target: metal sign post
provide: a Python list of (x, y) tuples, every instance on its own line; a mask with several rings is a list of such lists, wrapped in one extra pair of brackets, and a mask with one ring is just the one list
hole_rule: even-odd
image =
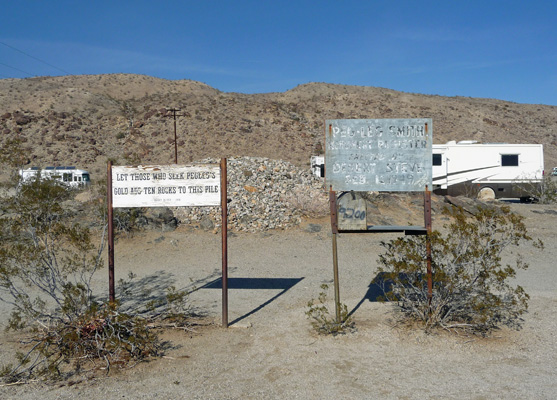
[(115, 298), (115, 291), (114, 268), (114, 240), (113, 217), (112, 187), (112, 161), (108, 161), (107, 192), (107, 208), (108, 230), (108, 253), (109, 291), (109, 302), (114, 304)]
[[(325, 175), (326, 187), (329, 187), (329, 200), (331, 211), (331, 218), (336, 315), (337, 323), (340, 323), (340, 309), (338, 267), (337, 236), (338, 232), (402, 232), (413, 235), (426, 235), (428, 301), (430, 305), (433, 297), (433, 288), (431, 262), (431, 193), (429, 189), (432, 185), (432, 119), (406, 119), (326, 120), (325, 125), (325, 140), (326, 144), (325, 163)], [(381, 192), (424, 192), (424, 226), (380, 226), (368, 225), (366, 203), (358, 192), (376, 191)], [(345, 192), (337, 197), (336, 192)]]
[(329, 190), (329, 201), (331, 213), (332, 242), (333, 264), (334, 285), (335, 303), (335, 311), (337, 325), (341, 323), (340, 306), (340, 296), (338, 266), (337, 238), (338, 232), (337, 208), (336, 199), (336, 192)]
[(222, 206), (222, 272), (223, 326), (228, 327), (228, 261), (227, 238), (227, 177), (226, 158), (222, 158), (220, 165), (208, 164), (184, 165), (115, 166), (108, 162), (107, 192), (108, 222), (109, 302), (115, 302), (114, 273), (114, 253), (113, 208), (187, 206)]
[(221, 219), (222, 225), (221, 229), (222, 241), (222, 320), (222, 326), (227, 329), (228, 325), (228, 263), (227, 224), (227, 217), (228, 213), (227, 208), (227, 159), (222, 157), (220, 166), (221, 170), (221, 209), (222, 215)]
[(432, 264), (431, 236), (432, 229), (431, 206), (431, 192), (427, 186), (426, 187), (424, 193), (424, 222), (426, 230), (426, 255), (428, 287), (428, 305), (431, 310), (431, 306), (433, 294), (433, 287)]

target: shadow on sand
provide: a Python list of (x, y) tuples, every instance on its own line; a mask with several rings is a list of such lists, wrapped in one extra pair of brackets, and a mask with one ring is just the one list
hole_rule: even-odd
[(385, 293), (387, 293), (391, 290), (392, 282), (386, 278), (386, 273), (379, 273), (371, 282), (366, 293), (362, 299), (358, 303), (349, 313), (350, 316), (354, 314), (361, 305), (367, 300), (371, 302), (376, 302), (383, 301), (385, 297)]
[[(298, 283), (304, 279), (304, 277), (299, 278), (228, 278), (228, 289), (236, 290), (238, 289), (259, 290), (263, 289), (268, 290), (281, 290), (279, 293), (247, 313), (230, 322), (230, 326), (240, 321), (257, 312), (284, 294)], [(200, 287), (199, 289), (222, 289), (222, 278), (218, 278)]]

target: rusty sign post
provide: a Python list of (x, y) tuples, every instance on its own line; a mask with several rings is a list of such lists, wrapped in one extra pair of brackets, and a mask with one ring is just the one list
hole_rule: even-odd
[[(423, 119), (399, 119), (329, 120), (325, 122), (326, 151), (325, 156), (325, 187), (329, 187), (329, 199), (331, 210), (331, 220), (336, 312), (337, 323), (340, 323), (340, 309), (338, 269), (337, 235), (341, 232), (403, 232), (407, 234), (426, 234), (427, 252), (428, 297), (431, 306), (432, 292), (431, 247), (429, 234), (431, 233), (431, 193), (428, 188), (432, 187), (432, 119)], [(366, 202), (356, 193), (369, 191), (424, 192), (424, 226), (371, 226), (367, 224)], [(336, 192), (345, 192), (337, 198)]]
[(114, 268), (114, 240), (113, 217), (112, 187), (112, 161), (108, 161), (107, 176), (107, 208), (108, 230), (108, 262), (109, 284), (109, 302), (114, 304), (115, 300), (115, 291)]
[(222, 257), (222, 326), (227, 329), (228, 326), (228, 243), (227, 245), (228, 229), (227, 188), (227, 159), (223, 158), (220, 165), (221, 171), (221, 213)]
[(431, 306), (433, 295), (433, 285), (432, 262), (431, 237), (432, 228), (431, 207), (431, 192), (427, 186), (424, 192), (424, 222), (426, 230), (426, 255), (428, 287), (428, 306), (431, 312)]
[(113, 166), (112, 162), (108, 161), (107, 194), (108, 220), (109, 298), (111, 302), (115, 302), (114, 273), (114, 251), (113, 208), (123, 207), (128, 208), (139, 207), (222, 206), (222, 254), (223, 326), (228, 327), (228, 284), (227, 215), (227, 177), (226, 158), (222, 158), (220, 165), (210, 164), (176, 165), (122, 166)]
[(341, 324), (340, 299), (339, 276), (338, 271), (338, 259), (337, 242), (338, 228), (336, 196), (336, 192), (329, 190), (329, 201), (331, 216), (332, 238), (333, 271), (334, 279), (335, 309), (336, 323), (340, 325)]

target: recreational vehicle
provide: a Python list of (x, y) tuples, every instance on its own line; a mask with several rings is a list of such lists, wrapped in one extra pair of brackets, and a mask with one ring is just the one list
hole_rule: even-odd
[(320, 155), (322, 156), (311, 156), (310, 161), (310, 165), (312, 173), (318, 177), (320, 177), (324, 178), (325, 176), (325, 160), (324, 156)]
[[(539, 144), (518, 144), (490, 143), (482, 144), (475, 141), (451, 141), (445, 144), (432, 144), (432, 174), (433, 192), (442, 195), (461, 195), (476, 196), (483, 199), (506, 198), (519, 198), (523, 201), (533, 200), (537, 186), (542, 182), (544, 170), (543, 146)], [(325, 161), (324, 156), (311, 156), (311, 170), (316, 176), (324, 177), (325, 173), (324, 168)]]
[(432, 171), (434, 192), (441, 194), (456, 195), (476, 195), (480, 198), (486, 199), (503, 198), (519, 198), (523, 201), (530, 200), (535, 195), (531, 190), (541, 183), (544, 171), (543, 148), (542, 144), (517, 144), (491, 143), (481, 144), (476, 141), (452, 141), (445, 144), (432, 144)]
[(36, 178), (43, 179), (53, 179), (67, 186), (74, 188), (90, 184), (90, 176), (88, 172), (77, 168), (73, 166), (49, 166), (42, 169), (36, 167), (32, 167), (28, 169), (20, 169), (19, 174), (23, 183), (24, 183)]

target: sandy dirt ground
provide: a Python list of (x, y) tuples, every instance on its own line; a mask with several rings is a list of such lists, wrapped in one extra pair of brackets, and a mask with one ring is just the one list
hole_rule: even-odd
[[(233, 234), (229, 239), (229, 329), (221, 328), (221, 293), (219, 283), (221, 264), (220, 235), (181, 228), (171, 233), (150, 232), (119, 240), (115, 245), (117, 279), (126, 277), (130, 270), (136, 274), (137, 288), (156, 296), (169, 286), (196, 289), (189, 298), (193, 306), (207, 313), (207, 325), (194, 328), (195, 332), (171, 332), (164, 336), (173, 344), (164, 358), (140, 364), (131, 369), (93, 380), (46, 385), (40, 383), (0, 387), (0, 399), (377, 399), (557, 399), (557, 214), (555, 206), (512, 204), (513, 209), (525, 216), (530, 234), (545, 241), (544, 252), (525, 245), (520, 249), (531, 269), (519, 273), (517, 280), (531, 296), (529, 312), (521, 331), (499, 330), (492, 338), (484, 339), (439, 333), (430, 335), (393, 327), (389, 322), (391, 306), (371, 300), (378, 292), (370, 283), (376, 274), (380, 240), (395, 238), (394, 234), (341, 234), (338, 241), (341, 301), (352, 311), (357, 330), (353, 333), (334, 337), (317, 335), (306, 318), (307, 301), (318, 296), (321, 283), (332, 283), (332, 257), (330, 227), (325, 220), (290, 231), (253, 234)], [(0, 348), (2, 362), (8, 359), (14, 345), (12, 336), (3, 333)], [(106, 268), (99, 273), (95, 286), (106, 292), (108, 277)], [(1, 323), (5, 323), (8, 311), (3, 305)]]

